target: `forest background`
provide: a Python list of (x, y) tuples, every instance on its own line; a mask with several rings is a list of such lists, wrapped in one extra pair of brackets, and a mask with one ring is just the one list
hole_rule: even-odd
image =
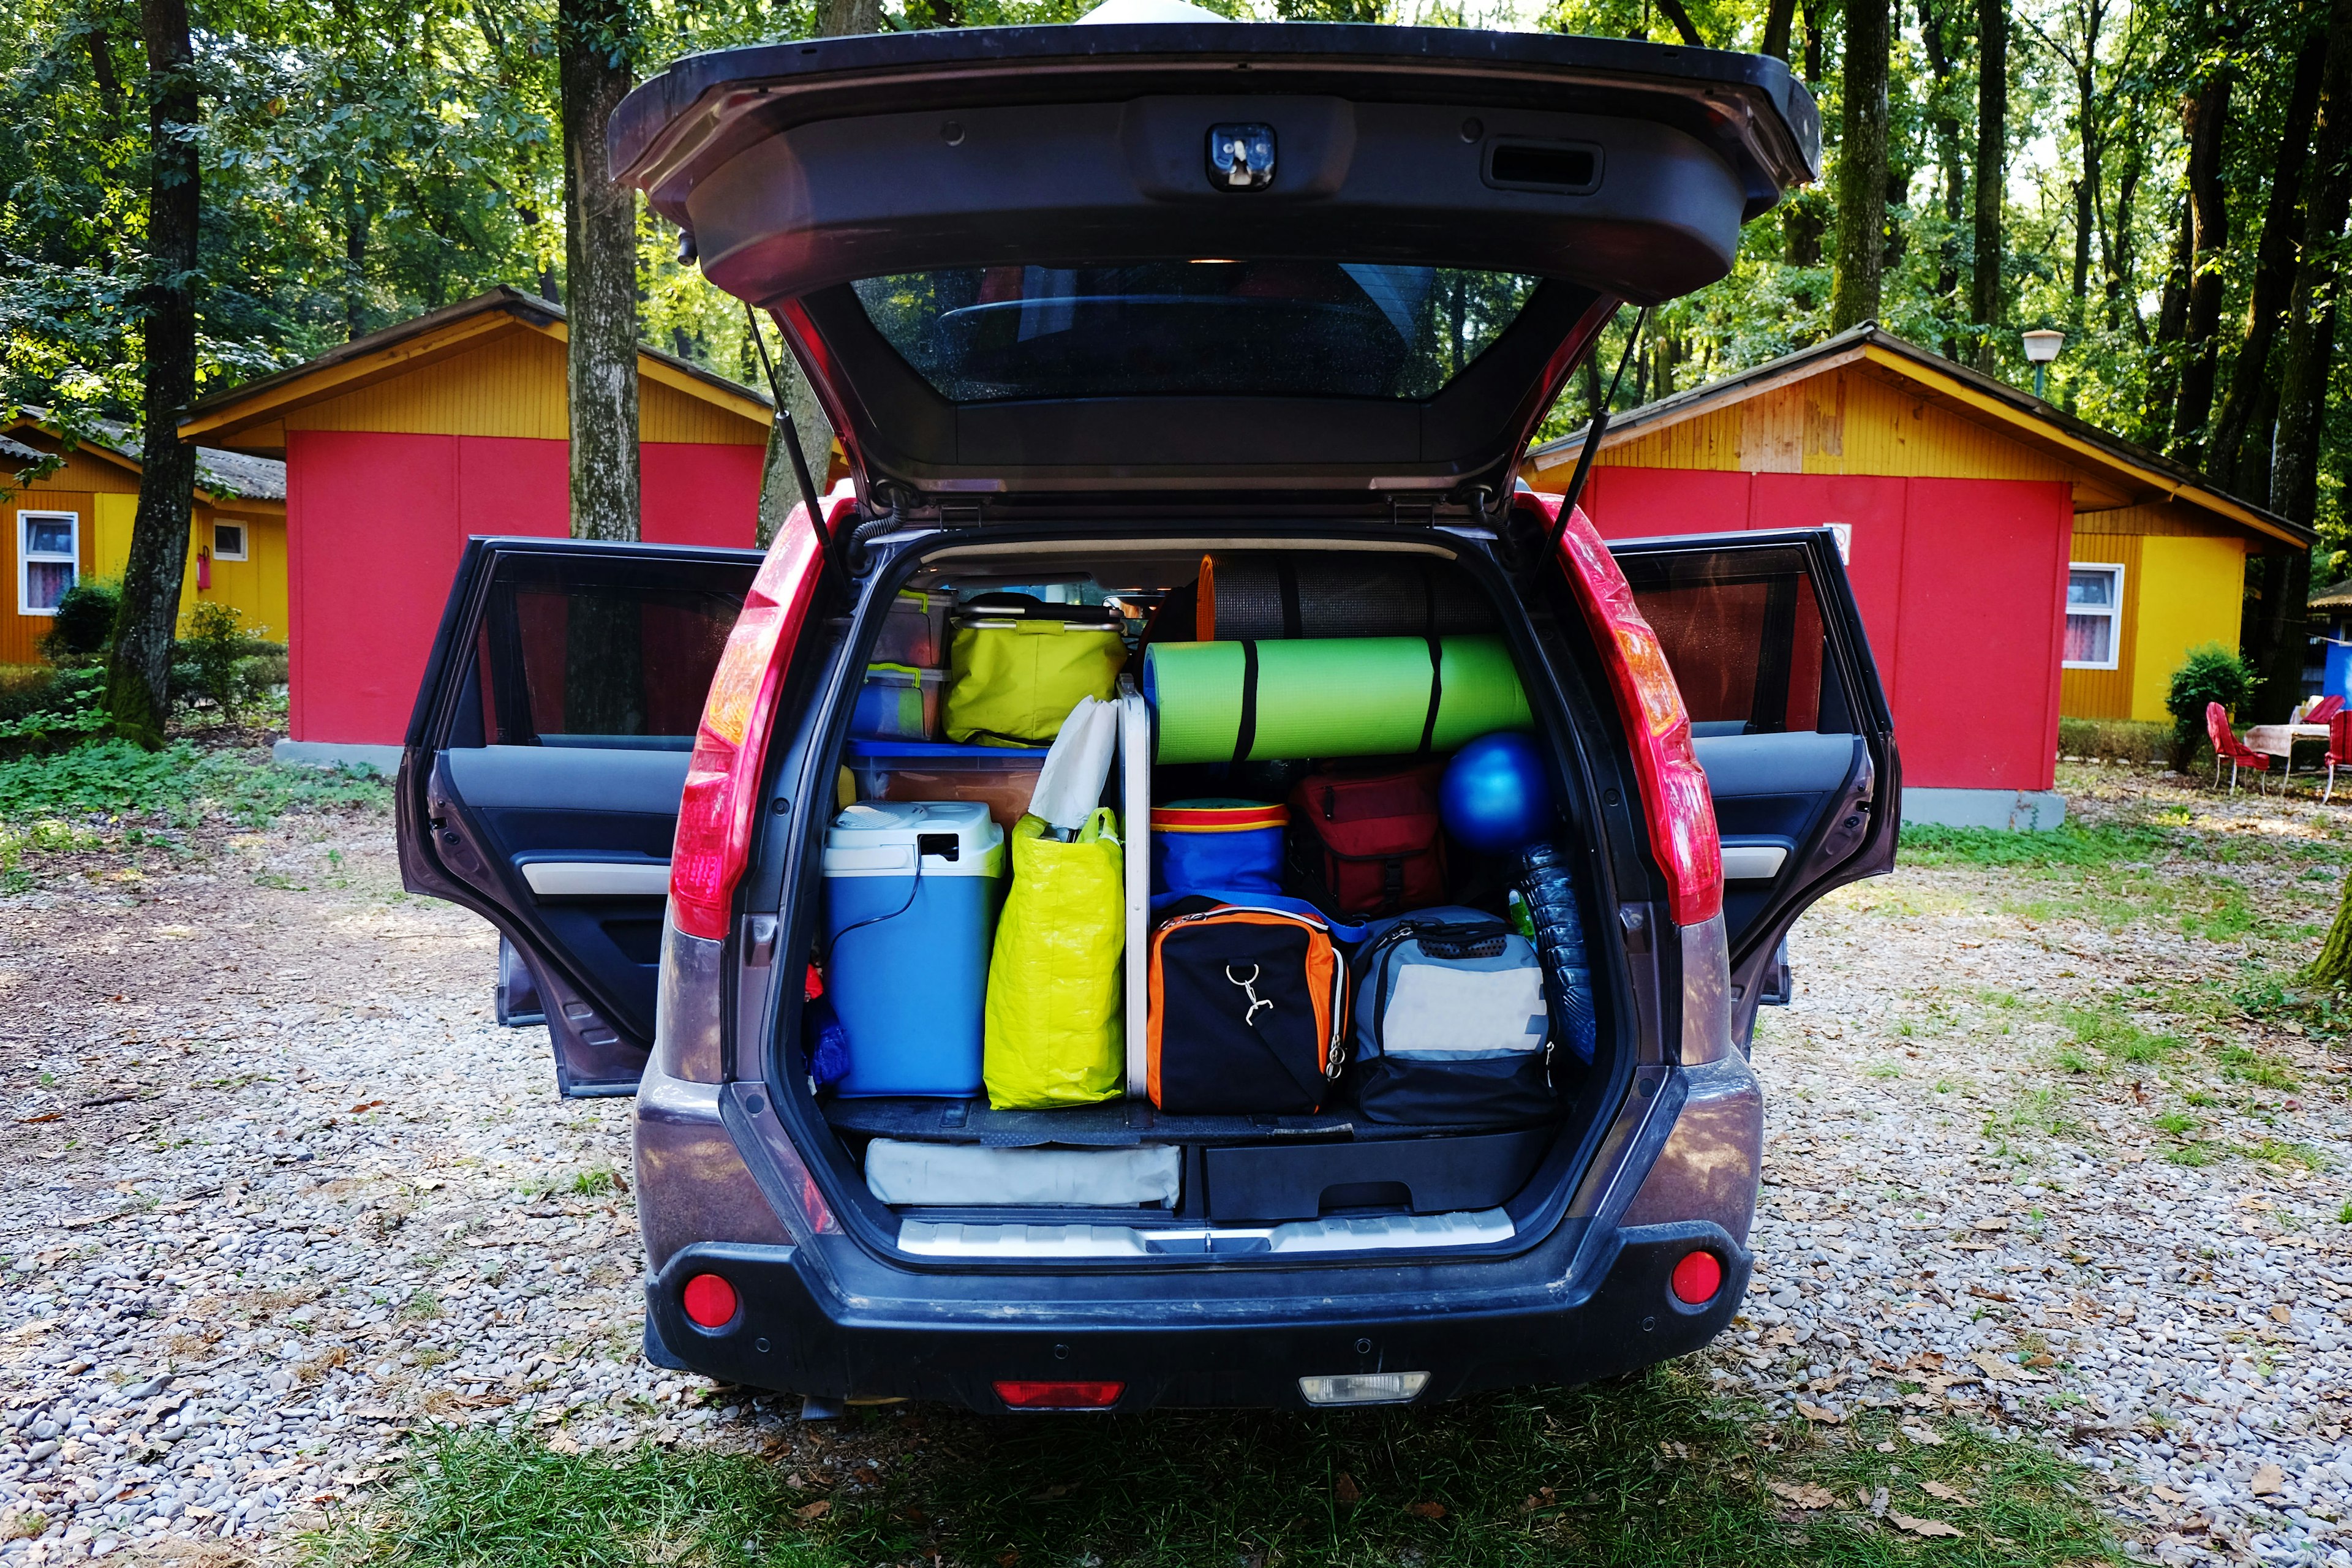
[[(1657, 312), (1615, 402), (1626, 407), (1805, 346), (1862, 319), (2023, 386), (2032, 384), (2019, 332), (2052, 327), (2067, 334), (2047, 395), (2079, 416), (2207, 471), (2224, 488), (2319, 529), (2308, 572), (2320, 584), (2347, 575), (2352, 421), (2335, 304), (2352, 181), (2352, 0), (1603, 0), (1513, 11), (1442, 0), (1207, 0), (1235, 17), (1489, 25), (1778, 53), (1822, 101), (1829, 175), (1747, 230), (1731, 276)], [(144, 426), (150, 481), (179, 462), (164, 424), (187, 403), (501, 282), (568, 304), (580, 354), (622, 355), (633, 337), (749, 384), (761, 375), (742, 309), (676, 258), (677, 234), (608, 185), (590, 135), (629, 84), (690, 51), (819, 33), (1071, 20), (1081, 0), (541, 0), (497, 6), (481, 0), (16, 0), (0, 51), (0, 415), (35, 406), (74, 431), (103, 417)], [(159, 690), (186, 521), (143, 500), (116, 650), (115, 717), (137, 735), (144, 688)], [(635, 477), (587, 494), (580, 465), (604, 447), (634, 458), (634, 406), (588, 409), (574, 395), (574, 533), (633, 533)], [(2249, 568), (2247, 653), (2280, 675), (2301, 663), (2305, 563), (2272, 556)], [(1586, 422), (1631, 316), (1549, 416), (1547, 436)], [(2261, 706), (2291, 700), (2294, 681), (2272, 679)]]

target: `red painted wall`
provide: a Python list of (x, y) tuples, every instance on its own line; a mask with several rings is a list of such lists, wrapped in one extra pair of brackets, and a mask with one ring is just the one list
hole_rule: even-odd
[[(568, 442), (519, 438), (296, 431), (289, 433), (289, 733), (297, 741), (383, 744), (401, 742), (465, 540), (475, 533), (562, 537), (568, 531)], [(641, 449), (644, 536), (650, 542), (746, 546), (753, 544), (762, 448), (751, 446), (646, 444)]]
[(1906, 784), (1923, 787), (2047, 790), (2054, 780), (2063, 596), (2074, 517), (2070, 488), (2063, 481), (1948, 479), (1600, 468), (1590, 478), (1586, 510), (1603, 536), (1612, 538), (1847, 523), (1853, 530), (1848, 570), (1894, 712)]

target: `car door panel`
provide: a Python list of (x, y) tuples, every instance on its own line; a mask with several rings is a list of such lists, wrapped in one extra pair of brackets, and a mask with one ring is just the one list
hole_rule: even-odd
[(483, 913), (501, 931), (500, 1020), (547, 1023), (562, 1091), (573, 1096), (631, 1092), (650, 1047), (670, 850), (694, 725), (716, 658), (760, 557), (753, 552), (560, 542), (474, 540), (462, 562), (403, 759), (400, 797), (403, 875), (412, 889), (450, 899)]
[(1693, 719), (1695, 752), (1707, 774), (1725, 856), (1724, 911), (1739, 1033), (1747, 1038), (1759, 1000), (1785, 1000), (1787, 983), (1782, 942), (1794, 920), (1832, 887), (1892, 868), (1896, 833), (1898, 763), (1892, 725), (1865, 632), (1829, 529), (1625, 542), (1612, 547), (1665, 650)]

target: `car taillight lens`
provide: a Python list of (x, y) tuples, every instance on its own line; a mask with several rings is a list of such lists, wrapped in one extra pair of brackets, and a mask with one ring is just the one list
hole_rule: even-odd
[(1723, 1279), (1723, 1269), (1719, 1259), (1712, 1252), (1698, 1250), (1685, 1255), (1676, 1265), (1671, 1276), (1670, 1287), (1676, 1298), (1686, 1305), (1697, 1306), (1712, 1300), (1720, 1290)]
[[(1667, 874), (1668, 908), (1676, 925), (1698, 924), (1720, 913), (1723, 886), (1720, 841), (1707, 780), (1693, 749), (1688, 714), (1657, 636), (1639, 611), (1629, 584), (1607, 546), (1580, 509), (1571, 509), (1560, 540), (1564, 568), (1602, 656), (1632, 749), (1654, 855)], [(1558, 498), (1537, 497), (1552, 522), (1558, 521)]]
[[(786, 519), (759, 571), (716, 668), (691, 753), (673, 846), (669, 890), (671, 921), (681, 933), (715, 941), (725, 937), (733, 892), (746, 865), (760, 779), (783, 670), (806, 614), (818, 576), (819, 559), (814, 534), (804, 507), (796, 507)], [(845, 485), (826, 500), (829, 518), (839, 528), (851, 501)]]
[(1009, 1407), (1024, 1410), (1068, 1410), (1106, 1409), (1115, 1405), (1125, 1390), (1123, 1382), (1099, 1381), (1038, 1381), (1007, 1380), (993, 1383), (995, 1393)]
[(715, 1274), (706, 1273), (693, 1276), (684, 1284), (681, 1305), (689, 1321), (706, 1330), (719, 1330), (733, 1321), (739, 1309), (739, 1294), (728, 1280)]

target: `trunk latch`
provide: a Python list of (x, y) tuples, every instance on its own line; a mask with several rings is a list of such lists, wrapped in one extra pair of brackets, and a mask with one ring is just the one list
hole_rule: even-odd
[(1265, 189), (1273, 183), (1276, 166), (1276, 132), (1271, 125), (1254, 123), (1234, 123), (1212, 126), (1208, 140), (1208, 168), (1212, 185), (1226, 191), (1250, 191)]

